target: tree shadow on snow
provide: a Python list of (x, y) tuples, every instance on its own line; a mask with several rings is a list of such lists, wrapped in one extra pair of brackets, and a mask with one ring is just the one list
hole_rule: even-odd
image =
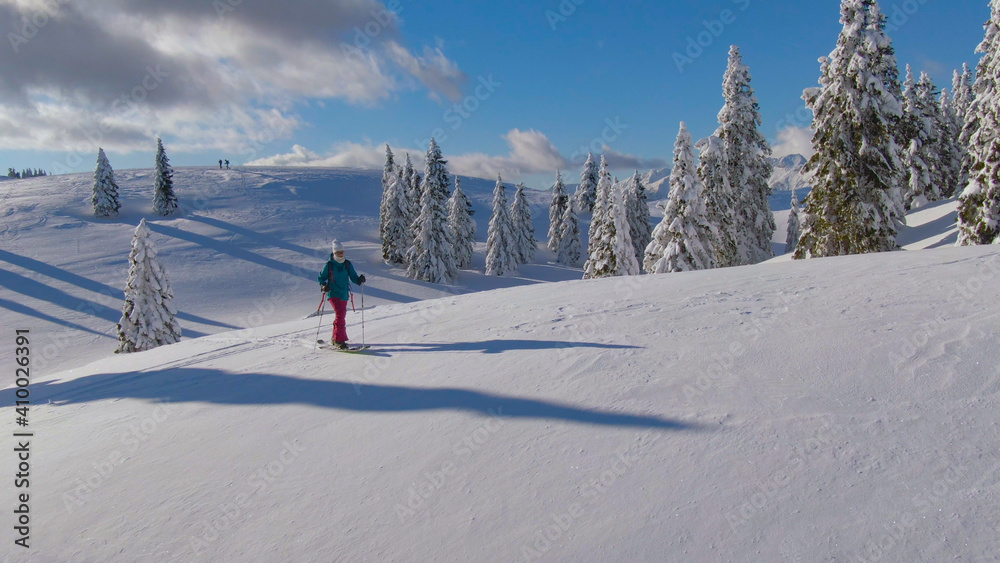
[[(381, 413), (449, 410), (487, 416), (501, 413), (504, 417), (545, 420), (560, 420), (590, 425), (677, 430), (700, 430), (698, 425), (652, 415), (608, 411), (546, 401), (456, 388), (426, 388), (298, 378), (280, 375), (252, 373), (240, 374), (201, 368), (176, 368), (159, 371), (91, 375), (77, 380), (32, 383), (32, 395), (40, 402), (50, 401), (55, 404), (74, 404), (105, 400), (127, 398), (169, 403), (186, 402), (228, 405), (305, 405), (345, 411)], [(0, 390), (0, 404), (13, 404), (15, 388)]]

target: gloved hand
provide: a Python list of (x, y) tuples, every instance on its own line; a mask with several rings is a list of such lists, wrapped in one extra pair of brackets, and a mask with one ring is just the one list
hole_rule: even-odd
[(365, 283), (366, 282), (366, 278), (364, 275), (360, 275), (358, 279), (359, 286)]
[(329, 291), (329, 287), (328, 284), (324, 283), (322, 284), (321, 285), (321, 290), (323, 293), (327, 293)]

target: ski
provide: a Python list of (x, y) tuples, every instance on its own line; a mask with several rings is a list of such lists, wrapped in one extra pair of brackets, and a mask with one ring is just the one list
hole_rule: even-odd
[(327, 341), (319, 340), (317, 342), (320, 349), (338, 352), (357, 353), (368, 349), (372, 346), (368, 345), (350, 346), (345, 349), (339, 348), (332, 345)]

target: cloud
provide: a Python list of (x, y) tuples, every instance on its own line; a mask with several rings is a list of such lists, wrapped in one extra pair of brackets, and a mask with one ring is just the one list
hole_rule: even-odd
[(0, 123), (13, 125), (0, 129), (0, 148), (92, 150), (97, 131), (104, 147), (118, 151), (148, 150), (147, 141), (155, 134), (171, 137), (174, 145), (236, 151), (261, 134), (284, 139), (302, 124), (293, 107), (304, 101), (342, 100), (357, 105), (374, 105), (403, 90), (425, 88), (433, 94), (457, 100), (467, 77), (439, 46), (415, 54), (403, 45), (398, 14), (405, 7), (397, 0), (382, 3), (375, 0), (255, 2), (235, 0), (0, 0), (0, 34), (11, 43), (0, 50)]
[[(531, 174), (550, 174), (558, 170), (564, 170), (584, 164), (572, 162), (562, 155), (544, 133), (532, 129), (528, 130), (513, 129), (503, 136), (510, 149), (508, 155), (490, 155), (483, 153), (473, 153), (458, 155), (445, 154), (450, 172), (458, 175), (492, 179), (499, 174), (508, 180), (518, 180)], [(253, 160), (245, 164), (252, 166), (306, 166), (381, 169), (385, 159), (384, 145), (340, 143), (328, 155), (320, 155), (300, 145), (293, 145), (292, 152)], [(667, 162), (660, 159), (645, 159), (613, 151), (605, 147), (610, 167), (619, 170), (662, 168)], [(422, 151), (404, 147), (391, 147), (394, 153), (401, 156), (409, 152), (415, 163), (422, 160)]]
[(811, 158), (815, 152), (812, 143), (814, 132), (809, 128), (791, 126), (781, 130), (778, 134), (778, 142), (772, 148), (774, 157), (779, 158), (794, 154), (799, 154), (807, 158)]

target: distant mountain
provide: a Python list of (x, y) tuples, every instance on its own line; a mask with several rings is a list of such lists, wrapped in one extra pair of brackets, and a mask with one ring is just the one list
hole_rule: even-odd
[[(785, 192), (793, 190), (806, 190), (812, 187), (812, 179), (805, 173), (804, 169), (807, 159), (803, 156), (798, 154), (794, 154), (778, 159), (779, 158), (772, 159), (774, 169), (771, 177), (769, 183), (773, 191), (778, 192)], [(799, 194), (801, 199), (803, 194)]]
[(671, 168), (660, 168), (648, 171), (640, 176), (644, 186), (651, 195), (656, 195), (663, 198), (667, 198), (669, 191), (669, 179), (671, 172)]

